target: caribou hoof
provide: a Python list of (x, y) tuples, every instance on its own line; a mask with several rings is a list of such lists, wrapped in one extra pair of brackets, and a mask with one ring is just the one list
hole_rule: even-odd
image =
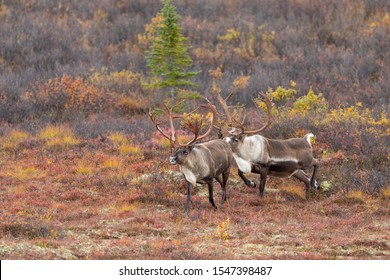
[(251, 180), (249, 186), (252, 188), (256, 188), (256, 183), (252, 181)]
[(313, 186), (315, 190), (319, 190), (320, 185), (318, 184), (317, 180), (315, 180)]

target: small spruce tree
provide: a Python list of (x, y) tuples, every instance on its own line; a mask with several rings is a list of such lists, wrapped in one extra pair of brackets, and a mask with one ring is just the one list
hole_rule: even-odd
[(190, 71), (187, 69), (191, 66), (192, 60), (188, 53), (188, 47), (187, 43), (188, 39), (181, 34), (181, 28), (179, 25), (180, 17), (176, 11), (176, 7), (172, 4), (172, 0), (163, 0), (163, 7), (160, 13), (163, 18), (162, 24), (158, 26), (156, 31), (157, 35), (152, 41), (151, 49), (147, 53), (147, 64), (150, 70), (151, 75), (157, 88), (167, 88), (172, 98), (177, 93), (177, 89), (196, 85), (190, 79), (199, 72)]

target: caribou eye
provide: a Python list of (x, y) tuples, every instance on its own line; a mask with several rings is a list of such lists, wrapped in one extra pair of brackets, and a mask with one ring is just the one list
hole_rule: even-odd
[(183, 154), (186, 155), (188, 154), (188, 151), (183, 151)]

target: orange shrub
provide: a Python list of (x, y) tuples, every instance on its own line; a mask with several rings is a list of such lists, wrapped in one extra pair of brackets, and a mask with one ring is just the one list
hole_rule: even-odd
[(75, 113), (82, 113), (87, 115), (93, 113), (110, 110), (116, 102), (117, 98), (115, 95), (108, 93), (91, 84), (80, 77), (74, 78), (68, 75), (63, 75), (61, 78), (57, 77), (38, 84), (32, 90), (27, 92), (22, 96), (22, 100), (27, 104), (31, 104), (30, 110), (36, 115), (40, 116), (50, 114), (51, 117), (56, 120), (60, 120), (67, 116), (68, 117)]

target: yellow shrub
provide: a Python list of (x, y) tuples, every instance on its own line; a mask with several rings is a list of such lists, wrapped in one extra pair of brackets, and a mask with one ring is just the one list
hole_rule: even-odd
[(273, 31), (270, 33), (264, 32), (261, 37), (262, 40), (261, 47), (265, 57), (270, 58), (268, 57), (273, 57), (277, 56), (277, 51), (275, 47), (273, 42), (275, 38), (275, 31)]
[(346, 194), (346, 198), (348, 199), (352, 199), (358, 201), (365, 201), (365, 195), (363, 191), (361, 190), (351, 190)]
[(271, 88), (268, 89), (267, 93), (271, 100), (277, 102), (288, 100), (294, 98), (294, 97), (297, 92), (294, 88), (295, 84), (292, 80), (291, 85), (291, 86), (289, 89), (279, 86), (274, 90)]
[(110, 135), (110, 138), (121, 154), (134, 156), (138, 158), (143, 158), (143, 153), (142, 148), (137, 145), (132, 144), (129, 140), (124, 134), (119, 132), (115, 132)]
[(240, 32), (234, 29), (227, 29), (226, 34), (224, 36), (220, 36), (219, 39), (221, 40), (230, 42), (231, 41), (239, 41), (240, 39)]
[(60, 135), (62, 135), (61, 129), (58, 127), (52, 126), (50, 125), (48, 126), (42, 130), (41, 131), (38, 136), (39, 139), (44, 139), (44, 140), (56, 138)]
[(130, 113), (146, 111), (149, 107), (149, 104), (147, 100), (142, 98), (136, 98), (128, 96), (123, 96), (125, 97), (120, 98), (118, 103), (117, 105), (122, 112), (126, 113)]
[(155, 137), (154, 139), (153, 137), (153, 142), (159, 146), (165, 149), (167, 149), (171, 147), (171, 143), (167, 138), (163, 137)]
[(377, 121), (373, 119), (371, 121), (370, 119), (370, 124), (373, 125), (378, 125), (384, 127), (390, 127), (390, 122), (385, 112), (382, 112), (381, 114), (381, 118)]
[(228, 229), (230, 224), (230, 219), (229, 216), (226, 220), (217, 225), (217, 228), (215, 233), (215, 237), (221, 240), (222, 241), (226, 241), (229, 237)]
[(145, 30), (144, 34), (139, 34), (137, 35), (138, 45), (142, 47), (142, 48), (146, 48), (149, 43), (153, 41), (157, 38), (157, 34), (156, 33), (158, 28), (161, 28), (163, 25), (164, 17), (159, 13), (154, 17), (152, 18), (150, 23), (145, 25)]
[(65, 148), (76, 145), (80, 144), (80, 140), (77, 139), (74, 135), (73, 131), (69, 128), (61, 125), (57, 126), (50, 125), (42, 129), (38, 135), (38, 138), (46, 141), (45, 146), (49, 148)]
[(294, 109), (301, 113), (305, 114), (309, 111), (312, 111), (316, 109), (325, 109), (327, 108), (327, 104), (321, 93), (318, 94), (318, 95), (314, 92), (312, 88), (310, 88), (309, 93), (308, 91), (307, 95), (303, 96), (295, 101), (294, 104)]
[(2, 148), (7, 149), (15, 149), (21, 142), (25, 141), (31, 137), (29, 134), (23, 131), (17, 130), (12, 130), (8, 136), (1, 139), (0, 140), (0, 141)]
[(215, 70), (209, 70), (209, 74), (212, 78), (214, 80), (218, 80), (222, 79), (223, 75), (221, 68), (221, 66), (220, 66)]
[(139, 157), (143, 157), (143, 153), (141, 148), (139, 146), (131, 144), (125, 144), (127, 145), (122, 145), (119, 147), (119, 151), (123, 154), (126, 154)]
[(199, 130), (203, 128), (204, 126), (204, 119), (201, 115), (197, 113), (192, 113), (194, 114), (185, 115), (183, 119), (180, 123), (182, 127), (190, 131), (194, 131), (194, 129), (198, 128)]
[(94, 169), (92, 165), (88, 162), (84, 161), (80, 161), (76, 166), (76, 173), (83, 175), (92, 175), (94, 171)]
[(390, 199), (390, 187), (387, 187), (381, 190), (381, 196), (385, 199)]
[(63, 144), (66, 146), (78, 145), (81, 142), (72, 135), (65, 135), (62, 139)]
[(178, 138), (179, 143), (183, 143), (181, 144), (187, 143), (192, 140), (194, 136), (192, 135), (179, 135)]
[(127, 88), (139, 83), (140, 79), (140, 73), (134, 73), (128, 70), (124, 70), (117, 72), (113, 72), (109, 73), (104, 67), (101, 71), (93, 73), (90, 77), (90, 81), (91, 81), (93, 85), (100, 87), (107, 88), (119, 87), (120, 88)]
[(33, 167), (29, 167), (23, 168), (25, 167), (16, 167), (8, 172), (7, 171), (7, 176), (20, 180), (29, 180), (38, 179), (42, 178), (46, 176), (45, 172), (42, 171)]
[(29, 137), (30, 139), (30, 135), (26, 132), (18, 130), (14, 130), (9, 134), (8, 139), (8, 141), (14, 143), (15, 143), (27, 140)]
[(240, 76), (236, 78), (233, 82), (234, 89), (235, 88), (239, 90), (240, 89), (245, 89), (247, 87), (248, 81), (250, 77), (251, 76)]
[(120, 213), (129, 212), (135, 212), (139, 211), (140, 207), (141, 206), (137, 203), (133, 203), (131, 204), (124, 204), (119, 206), (119, 209), (116, 210)]
[(109, 138), (114, 144), (119, 146), (122, 145), (128, 144), (129, 142), (127, 138), (123, 133), (119, 132), (115, 132), (111, 134), (110, 134)]
[(104, 161), (102, 167), (108, 169), (120, 169), (122, 167), (123, 163), (120, 159), (116, 158), (111, 158)]

